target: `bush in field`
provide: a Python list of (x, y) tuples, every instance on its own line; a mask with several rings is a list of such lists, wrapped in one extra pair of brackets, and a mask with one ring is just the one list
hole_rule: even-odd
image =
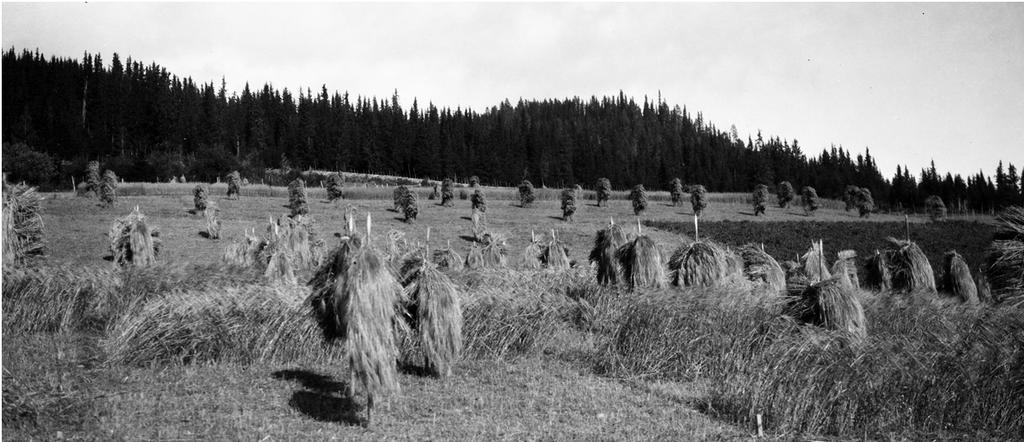
[(240, 188), (242, 184), (240, 174), (237, 170), (228, 174), (226, 178), (228, 186), (227, 198), (232, 199), (238, 199), (240, 196)]
[(783, 181), (778, 185), (777, 192), (779, 207), (784, 209), (794, 200), (795, 194), (793, 186), (787, 181)]
[(4, 142), (2, 146), (3, 158), (3, 170), (7, 175), (9, 182), (19, 182), (23, 181), (35, 185), (49, 185), (56, 176), (57, 172), (54, 159), (48, 154), (35, 150), (23, 143), (10, 143)]
[(441, 188), (441, 192), (442, 206), (449, 207), (453, 205), (454, 196), (453, 187), (453, 183), (451, 179), (446, 178), (442, 182)]
[(577, 194), (574, 188), (565, 188), (561, 194), (561, 206), (563, 214), (563, 220), (567, 222), (573, 221), (573, 216), (577, 209), (576, 203), (577, 201)]
[(818, 196), (815, 189), (809, 186), (804, 186), (801, 192), (802, 196), (802, 204), (806, 214), (810, 215), (813, 214), (819, 207)]
[(480, 188), (477, 188), (474, 192), (471, 199), (472, 208), (474, 211), (478, 211), (482, 213), (486, 213), (486, 199), (484, 194)]
[(925, 207), (928, 214), (932, 221), (940, 221), (946, 218), (947, 209), (941, 197), (934, 195), (930, 195), (925, 200)]
[(757, 184), (753, 193), (753, 203), (755, 216), (766, 213), (766, 209), (768, 201), (769, 192), (767, 186), (763, 184)]
[(669, 185), (671, 199), (673, 206), (679, 206), (682, 202), (682, 196), (684, 192), (682, 181), (678, 178), (674, 178)]
[(528, 180), (523, 180), (518, 187), (521, 205), (521, 207), (525, 208), (530, 206), (534, 202), (536, 197), (534, 193), (534, 187), (532, 183)]
[(118, 186), (118, 179), (116, 174), (110, 170), (106, 170), (103, 175), (99, 188), (100, 192), (99, 192), (101, 204), (106, 207), (112, 206), (116, 199), (116, 190)]
[(690, 191), (691, 195), (691, 203), (695, 216), (702, 216), (704, 210), (708, 204), (707, 193), (704, 186), (699, 184), (691, 187)]
[(875, 209), (874, 201), (869, 189), (865, 188), (859, 188), (854, 198), (855, 205), (858, 210), (860, 217), (868, 218)]
[(647, 209), (648, 199), (646, 191), (642, 184), (638, 184), (631, 190), (630, 197), (633, 206), (634, 214), (639, 216)]
[(297, 178), (288, 185), (289, 195), (289, 207), (291, 211), (291, 216), (305, 215), (309, 213), (306, 195), (305, 181), (300, 178)]
[(602, 202), (607, 203), (611, 194), (611, 187), (610, 182), (608, 178), (601, 178), (597, 180), (596, 187), (596, 194), (597, 204), (599, 208)]
[(860, 189), (859, 187), (852, 185), (847, 185), (845, 189), (844, 194), (843, 200), (845, 204), (845, 211), (849, 212), (857, 207), (857, 200)]
[(332, 173), (327, 180), (327, 193), (329, 201), (333, 202), (343, 198), (343, 176), (339, 173)]

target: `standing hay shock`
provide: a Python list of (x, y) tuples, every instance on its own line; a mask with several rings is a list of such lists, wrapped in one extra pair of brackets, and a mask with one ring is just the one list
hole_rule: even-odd
[(100, 165), (98, 161), (90, 161), (87, 165), (86, 172), (85, 187), (81, 195), (88, 196), (100, 196), (100, 190), (102, 183), (100, 169)]
[(462, 312), (459, 299), (459, 295), (453, 282), (432, 263), (419, 256), (414, 256), (406, 260), (402, 267), (401, 280), (404, 286), (409, 307), (407, 312), (412, 320), (412, 328), (417, 333), (424, 355), (425, 367), (435, 375), (441, 377), (448, 377), (462, 350)]
[(977, 304), (979, 300), (977, 287), (972, 276), (968, 266), (962, 256), (958, 254), (955, 250), (950, 250), (944, 255), (944, 259), (942, 283), (943, 289), (958, 298), (964, 303), (969, 304)]
[(766, 214), (769, 193), (767, 186), (763, 184), (757, 184), (753, 193), (753, 201), (754, 215), (758, 216), (762, 214)]
[(866, 188), (859, 188), (854, 197), (854, 202), (859, 213), (860, 217), (866, 218), (870, 217), (870, 215), (875, 209), (875, 205), (870, 190)]
[(630, 194), (630, 198), (632, 202), (633, 209), (636, 216), (640, 216), (646, 209), (648, 204), (648, 197), (645, 189), (642, 184), (637, 184), (632, 190)]
[(289, 284), (296, 284), (296, 277), (294, 271), (294, 264), (295, 259), (288, 243), (291, 229), (287, 224), (283, 226), (271, 221), (268, 228), (268, 237), (264, 246), (260, 250), (256, 261), (263, 267), (264, 276), (271, 282)]
[(453, 182), (450, 178), (445, 178), (442, 182), (441, 188), (441, 192), (442, 206), (447, 207), (451, 207), (454, 203), (454, 199)]
[(597, 206), (601, 207), (603, 201), (606, 205), (609, 199), (611, 194), (611, 186), (609, 178), (599, 178), (596, 183), (596, 192)]
[(146, 218), (137, 208), (124, 217), (116, 219), (112, 224), (108, 233), (109, 245), (115, 265), (121, 266), (130, 265), (139, 267), (154, 264), (159, 253), (160, 246), (159, 233), (155, 227), (151, 228), (147, 225)]
[(402, 306), (402, 287), (377, 253), (367, 244), (363, 244), (359, 237), (354, 236), (344, 241), (330, 253), (310, 282), (312, 293), (309, 300), (315, 318), (328, 340), (341, 339), (346, 342), (350, 373), (349, 396), (354, 397), (357, 384), (367, 394), (367, 424), (372, 426), (372, 414), (376, 399), (400, 392), (396, 363), (399, 353), (395, 340), (396, 312)]
[(777, 195), (778, 203), (779, 207), (783, 209), (787, 208), (790, 203), (794, 200), (795, 196), (794, 188), (790, 182), (786, 181), (783, 181), (779, 183), (777, 190)]
[(805, 211), (805, 214), (809, 216), (814, 214), (818, 210), (819, 206), (818, 196), (816, 190), (812, 187), (806, 186), (801, 190), (802, 200), (802, 205)]
[(893, 290), (911, 293), (936, 293), (936, 288), (933, 270), (926, 256), (916, 243), (909, 241), (887, 238), (888, 242), (896, 248), (891, 250), (889, 256)]
[(947, 209), (941, 197), (934, 195), (930, 195), (925, 199), (924, 203), (926, 211), (932, 221), (943, 221), (946, 217)]
[(571, 262), (569, 258), (569, 251), (567, 246), (558, 240), (553, 229), (551, 235), (551, 239), (544, 248), (542, 254), (542, 262), (547, 269), (558, 270), (562, 270), (570, 268)]
[(824, 258), (823, 244), (820, 242), (812, 242), (810, 249), (801, 258), (803, 265), (803, 272), (808, 279), (812, 283), (824, 280), (830, 278), (831, 274)]
[(483, 236), (487, 231), (486, 213), (475, 209), (472, 211), (471, 218), (472, 230), (473, 236), (476, 241), (482, 241)]
[(462, 270), (464, 266), (464, 261), (462, 256), (460, 255), (448, 244), (447, 248), (443, 248), (433, 251), (433, 261), (441, 270), (456, 271)]
[(625, 243), (617, 249), (616, 254), (622, 277), (631, 290), (640, 287), (651, 288), (664, 288), (666, 284), (661, 255), (653, 240), (638, 231), (638, 236), (633, 240)]
[(992, 300), (996, 303), (1012, 306), (1019, 306), (1024, 305), (1024, 207), (1014, 206), (1008, 208), (997, 216), (998, 222), (994, 238), (987, 251), (985, 260), (986, 272), (986, 278), (991, 289)]
[(195, 186), (193, 193), (194, 195), (194, 213), (198, 214), (204, 212), (208, 205), (208, 198), (209, 188), (205, 183), (200, 183)]
[(114, 172), (108, 169), (104, 173), (99, 188), (100, 192), (99, 193), (101, 204), (105, 207), (109, 207), (113, 205), (117, 197), (116, 192), (118, 185), (118, 178)]
[(24, 264), (29, 258), (43, 254), (45, 246), (43, 232), (43, 220), (41, 216), (41, 198), (35, 188), (22, 185), (9, 186), (3, 182), (3, 265), (17, 265)]
[(417, 195), (415, 192), (407, 190), (403, 196), (401, 204), (402, 211), (404, 218), (404, 222), (409, 223), (413, 222), (417, 217), (419, 212), (418, 208)]
[(876, 250), (873, 256), (869, 257), (867, 262), (866, 281), (867, 287), (879, 291), (888, 291), (892, 290), (892, 278), (889, 263), (889, 253)]
[(844, 190), (843, 199), (845, 205), (844, 209), (847, 213), (857, 207), (856, 201), (857, 195), (859, 191), (859, 187), (852, 185), (847, 185)]
[(542, 266), (542, 256), (543, 252), (536, 238), (536, 236), (531, 233), (531, 241), (524, 249), (520, 257), (519, 265), (522, 269), (533, 270), (539, 270)]
[(682, 182), (680, 178), (673, 178), (669, 184), (670, 195), (672, 204), (674, 207), (682, 204), (682, 199), (684, 191)]
[(472, 210), (481, 212), (482, 213), (486, 213), (487, 207), (486, 202), (486, 198), (483, 192), (480, 188), (476, 188), (471, 198)]
[(394, 189), (393, 194), (393, 210), (396, 212), (401, 212), (403, 208), (403, 204), (407, 195), (410, 191), (406, 186), (400, 185)]
[(856, 260), (856, 252), (852, 250), (843, 250), (838, 253), (838, 257), (831, 270), (832, 275), (838, 276), (843, 282), (848, 283), (855, 289), (859, 289), (860, 285)]
[(228, 199), (239, 199), (240, 195), (240, 188), (242, 183), (240, 173), (236, 170), (229, 173), (226, 177), (228, 188), (227, 195), (226, 195)]
[(598, 284), (604, 285), (617, 284), (621, 270), (616, 255), (617, 250), (628, 241), (622, 229), (611, 221), (607, 228), (598, 230), (595, 237), (594, 245), (589, 256), (590, 262), (596, 266)]
[(778, 262), (761, 248), (749, 244), (739, 248), (738, 253), (743, 263), (743, 274), (748, 280), (765, 285), (769, 289), (772, 294), (779, 294), (785, 292), (787, 284), (787, 277), (785, 272)]
[(533, 184), (528, 180), (524, 179), (518, 187), (519, 195), (520, 199), (521, 207), (524, 208), (530, 207), (536, 198)]
[(483, 246), (481, 250), (484, 266), (490, 268), (505, 268), (507, 265), (507, 252), (505, 246), (505, 239), (499, 235), (488, 233), (483, 235), (482, 242)]
[(327, 185), (327, 194), (329, 202), (334, 202), (340, 199), (343, 199), (343, 190), (344, 180), (340, 172), (336, 172), (328, 176)]
[(223, 262), (230, 265), (245, 267), (251, 267), (255, 266), (260, 252), (267, 244), (263, 239), (256, 235), (254, 230), (246, 229), (243, 239), (228, 245), (225, 249), (222, 259)]
[(705, 240), (682, 245), (671, 256), (669, 262), (670, 277), (673, 285), (688, 287), (709, 287), (721, 284), (730, 274), (728, 253), (724, 247), (712, 241)]
[(568, 222), (573, 222), (573, 216), (577, 209), (577, 193), (575, 189), (571, 188), (565, 188), (561, 194), (561, 207), (563, 215), (563, 221)]
[(798, 321), (815, 325), (828, 329), (846, 332), (857, 341), (862, 340), (867, 337), (867, 325), (862, 305), (854, 293), (853, 289), (836, 277), (823, 280), (811, 285), (804, 290), (800, 298), (790, 307), (793, 315)]
[(220, 239), (221, 225), (222, 225), (221, 220), (217, 217), (219, 210), (215, 204), (210, 204), (205, 207), (204, 215), (207, 225), (207, 238), (216, 240)]
[(471, 244), (466, 256), (464, 267), (470, 270), (480, 270), (486, 267), (485, 265), (481, 246), (475, 242)]
[(428, 200), (435, 200), (439, 198), (440, 197), (439, 186), (437, 183), (434, 183), (432, 188), (432, 192), (428, 195)]
[(289, 207), (291, 211), (291, 216), (305, 215), (309, 213), (309, 210), (307, 200), (305, 180), (296, 177), (288, 186), (289, 196)]
[(698, 184), (691, 187), (690, 191), (691, 195), (691, 205), (694, 213), (697, 217), (701, 217), (708, 204), (706, 188), (702, 185)]

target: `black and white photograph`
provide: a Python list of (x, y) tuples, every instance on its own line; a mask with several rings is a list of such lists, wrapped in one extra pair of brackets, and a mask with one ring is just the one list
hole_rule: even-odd
[(3, 441), (627, 440), (908, 441), (1024, 439), (1024, 3), (500, 2), (1, 2), (2, 67), (2, 433)]

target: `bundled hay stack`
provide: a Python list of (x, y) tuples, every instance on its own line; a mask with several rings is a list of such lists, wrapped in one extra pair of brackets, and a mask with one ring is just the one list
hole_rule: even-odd
[(458, 293), (453, 282), (432, 263), (418, 256), (408, 258), (403, 265), (401, 278), (409, 305), (407, 311), (412, 321), (412, 328), (417, 334), (419, 342), (423, 350), (426, 368), (439, 377), (450, 376), (452, 367), (458, 359), (462, 349), (462, 312)]
[(798, 321), (815, 325), (828, 329), (847, 332), (856, 340), (861, 340), (867, 337), (867, 325), (862, 305), (852, 289), (837, 277), (823, 280), (813, 284), (806, 288), (795, 305), (791, 306), (793, 315)]
[(193, 192), (194, 194), (194, 213), (198, 214), (203, 212), (206, 210), (208, 203), (208, 197), (209, 189), (206, 184), (201, 183), (196, 185)]
[(289, 197), (289, 209), (290, 207), (292, 217), (300, 215), (307, 215), (309, 212), (307, 201), (306, 186), (304, 181), (300, 178), (296, 178), (288, 185)]
[(602, 285), (617, 284), (620, 272), (619, 263), (615, 256), (618, 249), (627, 242), (626, 236), (622, 229), (611, 221), (608, 227), (604, 229), (598, 230), (595, 237), (594, 246), (589, 256), (590, 263), (596, 265), (597, 273), (597, 282)]
[(987, 304), (990, 304), (994, 302), (992, 295), (991, 288), (986, 275), (986, 267), (981, 267), (975, 273), (975, 283), (977, 290), (978, 300)]
[(563, 214), (563, 221), (569, 222), (573, 222), (573, 216), (577, 209), (576, 205), (577, 193), (573, 188), (565, 188), (561, 194), (561, 207)]
[(43, 228), (43, 221), (40, 214), (41, 204), (41, 198), (35, 188), (22, 185), (8, 186), (4, 182), (3, 187), (3, 262), (5, 266), (15, 264), (23, 264), (29, 257), (42, 255), (44, 251)]
[(844, 191), (843, 199), (845, 206), (844, 210), (848, 212), (852, 210), (857, 207), (856, 200), (860, 189), (856, 186), (852, 185), (847, 185)]
[(392, 229), (388, 231), (385, 237), (385, 243), (384, 256), (387, 261), (391, 262), (395, 262), (395, 260), (400, 259), (403, 253), (403, 250), (407, 249), (408, 245), (405, 239), (405, 234), (404, 232)]
[(754, 215), (758, 216), (766, 213), (768, 198), (769, 194), (767, 186), (763, 184), (757, 184), (753, 193), (753, 199)]
[(856, 252), (852, 250), (843, 250), (838, 253), (838, 258), (834, 263), (830, 273), (840, 277), (843, 281), (849, 283), (853, 289), (859, 289), (860, 285), (856, 260)]
[(698, 184), (691, 187), (690, 191), (691, 195), (691, 204), (694, 214), (699, 217), (702, 215), (708, 204), (706, 187)]
[(221, 221), (217, 217), (219, 210), (215, 204), (208, 204), (203, 212), (207, 223), (207, 235), (209, 239), (220, 239)]
[(151, 228), (147, 225), (145, 216), (137, 208), (124, 217), (116, 219), (108, 232), (109, 246), (115, 264), (121, 266), (125, 265), (142, 266), (154, 264), (159, 253), (160, 245), (157, 228)]
[(469, 184), (470, 188), (475, 188), (479, 187), (480, 184), (480, 180), (478, 176), (474, 175), (469, 178)]
[(889, 263), (888, 253), (883, 253), (876, 250), (874, 255), (868, 258), (866, 279), (867, 287), (880, 291), (888, 291), (892, 289), (892, 278)]
[(403, 196), (401, 203), (401, 207), (405, 222), (409, 223), (415, 220), (418, 215), (418, 207), (417, 196), (415, 192), (409, 191), (407, 190)]
[(450, 207), (454, 204), (454, 200), (453, 183), (451, 179), (447, 178), (442, 181), (441, 192), (442, 206), (446, 207)]
[(682, 196), (684, 192), (682, 181), (678, 178), (674, 178), (669, 184), (669, 187), (672, 205), (675, 206), (679, 206), (682, 202)]
[(854, 198), (854, 202), (858, 210), (860, 217), (868, 218), (875, 209), (874, 201), (869, 189), (865, 188), (859, 188)]
[(802, 198), (802, 205), (807, 215), (812, 215), (819, 207), (818, 196), (815, 189), (809, 186), (804, 186), (801, 192)]
[(607, 178), (599, 178), (596, 183), (596, 192), (597, 206), (601, 207), (602, 202), (607, 203), (610, 197), (611, 193), (611, 189), (610, 180)]
[(399, 355), (395, 339), (396, 311), (402, 304), (402, 288), (379, 255), (357, 235), (353, 235), (331, 251), (310, 282), (312, 290), (309, 301), (314, 316), (328, 341), (339, 340), (346, 342), (350, 374), (349, 395), (354, 397), (356, 385), (360, 385), (367, 395), (367, 422), (372, 425), (372, 411), (376, 399), (399, 391), (396, 361)]
[(686, 244), (678, 248), (671, 256), (669, 262), (669, 268), (673, 285), (689, 287), (697, 286), (702, 287), (708, 287), (718, 285), (730, 275), (729, 252), (722, 246), (712, 241), (705, 240)]
[(554, 231), (551, 231), (551, 241), (546, 244), (542, 251), (541, 258), (543, 264), (549, 269), (558, 270), (562, 270), (570, 268), (571, 264), (569, 257), (569, 252), (568, 247), (557, 239)]
[(460, 271), (464, 266), (463, 257), (456, 252), (449, 244), (446, 248), (438, 249), (433, 252), (433, 261), (440, 269), (452, 271)]
[(932, 221), (940, 221), (945, 219), (947, 210), (941, 197), (934, 195), (929, 195), (924, 202), (925, 208)]
[(340, 199), (343, 199), (343, 186), (344, 180), (340, 172), (335, 172), (328, 177), (327, 184), (327, 193), (329, 202), (334, 202)]
[(986, 257), (986, 274), (991, 290), (991, 294), (994, 302), (1014, 306), (1024, 305), (1024, 207), (1014, 206), (1007, 209), (997, 217), (998, 224), (995, 234), (994, 241), (990, 244)]
[(237, 170), (229, 173), (226, 178), (227, 184), (228, 185), (227, 198), (237, 200), (240, 196), (240, 188), (242, 184), (240, 174)]
[(472, 270), (479, 270), (485, 268), (485, 265), (481, 246), (476, 243), (472, 243), (466, 256), (465, 263), (465, 268)]
[(934, 273), (930, 264), (925, 254), (914, 242), (895, 239), (890, 237), (888, 241), (896, 249), (887, 251), (892, 279), (892, 290), (913, 293), (923, 292), (928, 293), (936, 293)]
[(635, 215), (638, 216), (642, 214), (646, 210), (648, 202), (648, 197), (645, 189), (642, 184), (638, 184), (631, 190), (630, 197)]
[(116, 190), (118, 186), (118, 179), (115, 173), (109, 169), (104, 172), (99, 188), (100, 192), (99, 193), (101, 204), (106, 207), (112, 206), (116, 199)]
[(617, 249), (616, 256), (623, 279), (631, 290), (638, 287), (657, 288), (665, 288), (665, 277), (661, 255), (653, 240), (639, 232), (638, 224), (638, 235), (634, 240), (626, 242)]
[(486, 213), (487, 208), (486, 203), (486, 197), (481, 189), (477, 188), (472, 195), (471, 200), (472, 210), (481, 212), (482, 213)]
[(258, 253), (256, 261), (263, 267), (264, 275), (269, 281), (287, 284), (296, 284), (296, 278), (293, 267), (295, 259), (289, 245), (290, 229), (271, 221), (269, 227), (268, 236)]
[(803, 264), (803, 273), (809, 280), (812, 283), (824, 280), (830, 278), (831, 274), (824, 259), (823, 244), (820, 242), (812, 242), (811, 248), (801, 257)]
[(977, 304), (979, 300), (977, 287), (972, 277), (968, 266), (961, 255), (958, 254), (954, 249), (945, 253), (944, 259), (942, 283), (943, 289), (960, 299), (963, 303), (972, 304)]
[(428, 200), (435, 200), (439, 198), (440, 196), (439, 187), (437, 183), (433, 184), (432, 192), (428, 195)]
[(787, 181), (782, 181), (778, 186), (777, 191), (777, 195), (779, 207), (785, 209), (794, 200), (795, 196), (794, 189), (791, 183)]
[(406, 186), (400, 185), (394, 189), (393, 194), (393, 210), (396, 212), (401, 212), (403, 208), (403, 202), (410, 191)]
[(245, 237), (240, 241), (228, 245), (222, 257), (222, 261), (230, 265), (249, 267), (255, 266), (260, 252), (266, 244), (263, 239), (256, 235), (254, 230), (251, 231), (247, 229), (245, 232)]
[(534, 187), (532, 183), (528, 180), (524, 179), (518, 187), (521, 205), (522, 208), (526, 208), (530, 206), (535, 200), (535, 196)]
[(746, 245), (738, 248), (738, 254), (742, 260), (743, 264), (743, 273), (746, 278), (751, 281), (762, 284), (768, 287), (772, 293), (783, 293), (786, 289), (786, 273), (777, 261), (762, 249), (753, 245)]
[(100, 189), (102, 182), (100, 170), (100, 165), (98, 161), (91, 161), (87, 164), (85, 186), (83, 195), (88, 196), (100, 196)]
[(482, 238), (482, 242), (483, 246), (481, 250), (481, 255), (483, 259), (484, 266), (490, 268), (505, 268), (507, 265), (505, 239), (500, 235), (489, 233), (485, 233)]
[(185, 176), (186, 175), (183, 175), (179, 177), (178, 182), (183, 184), (188, 182)]
[(542, 266), (542, 249), (535, 235), (531, 231), (531, 241), (524, 249), (520, 257), (519, 264), (521, 268), (531, 270), (539, 270)]

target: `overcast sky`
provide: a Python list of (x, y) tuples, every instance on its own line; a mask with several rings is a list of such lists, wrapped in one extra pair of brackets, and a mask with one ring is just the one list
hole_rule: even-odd
[(557, 98), (625, 93), (638, 98), (660, 94), (671, 105), (685, 106), (725, 131), (734, 123), (743, 137), (757, 133), (798, 140), (806, 152), (815, 154), (832, 143), (860, 152), (868, 146), (886, 177), (893, 174), (897, 164), (907, 164), (916, 175), (933, 158), (938, 169), (962, 173), (992, 172), (1000, 158), (1024, 167), (1024, 4), (786, 4), (628, 3), (280, 4), (259, 3), (37, 4), (2, 4), (3, 48), (38, 49), (46, 55), (80, 57), (86, 51), (100, 53), (107, 64), (112, 53), (165, 66), (170, 72), (202, 82), (226, 80), (230, 90), (269, 82), (279, 88), (320, 88), (388, 98), (396, 88), (406, 107), (414, 97), (443, 106), (462, 106), (480, 110), (504, 100)]

